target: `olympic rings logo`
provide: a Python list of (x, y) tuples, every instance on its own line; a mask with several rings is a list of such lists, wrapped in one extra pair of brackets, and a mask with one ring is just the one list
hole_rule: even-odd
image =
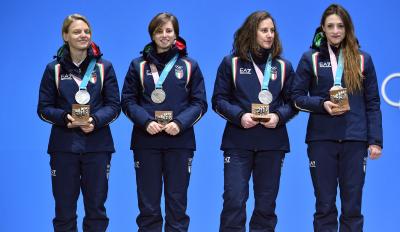
[(385, 102), (394, 107), (396, 107), (400, 108), (400, 99), (399, 102), (395, 102), (389, 99), (386, 93), (386, 87), (389, 81), (395, 78), (400, 78), (400, 73), (394, 73), (386, 77), (382, 83), (381, 90), (382, 95)]

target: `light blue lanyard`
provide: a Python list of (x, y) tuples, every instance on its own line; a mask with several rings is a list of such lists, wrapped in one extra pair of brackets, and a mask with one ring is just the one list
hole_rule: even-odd
[(168, 74), (176, 62), (178, 58), (178, 54), (176, 54), (166, 65), (163, 70), (160, 76), (160, 77), (157, 82), (155, 88), (157, 89), (161, 89), (162, 87), (162, 85), (166, 78)]
[(271, 68), (272, 58), (271, 54), (269, 54), (265, 68), (264, 72), (264, 76), (262, 86), (262, 90), (268, 90), (268, 87), (271, 75)]
[[(268, 87), (271, 75), (271, 70), (272, 58), (271, 54), (269, 54), (264, 71), (263, 79), (262, 80), (261, 89), (264, 90), (268, 90)], [(251, 56), (250, 54), (250, 56), (252, 61), (255, 69), (257, 69), (258, 68)], [(261, 79), (259, 76), (258, 78), (261, 80)], [(257, 71), (256, 72), (257, 74)]]
[(87, 89), (87, 85), (90, 79), (92, 72), (94, 69), (96, 63), (96, 59), (94, 57), (90, 62), (87, 68), (86, 72), (82, 81), (79, 87), (80, 90), (85, 90)]
[(337, 71), (336, 71), (334, 83), (335, 86), (341, 86), (343, 71), (343, 60), (342, 49), (340, 49), (338, 63)]

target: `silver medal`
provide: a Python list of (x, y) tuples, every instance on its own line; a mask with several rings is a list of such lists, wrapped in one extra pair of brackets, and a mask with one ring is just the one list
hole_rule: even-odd
[(151, 98), (154, 103), (158, 104), (162, 103), (165, 99), (166, 97), (166, 93), (161, 89), (155, 89), (151, 94)]
[(80, 91), (76, 92), (75, 97), (76, 102), (80, 104), (87, 104), (90, 100), (90, 95), (87, 90), (78, 90)]
[(258, 97), (259, 101), (264, 104), (270, 104), (272, 102), (273, 98), (273, 97), (270, 91), (266, 90), (263, 90), (259, 92)]

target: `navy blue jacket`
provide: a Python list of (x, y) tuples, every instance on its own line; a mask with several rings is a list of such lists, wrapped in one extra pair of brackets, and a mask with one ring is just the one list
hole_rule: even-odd
[[(133, 60), (126, 75), (122, 92), (121, 102), (123, 111), (126, 115), (134, 124), (131, 141), (131, 149), (167, 149), (174, 148), (195, 150), (196, 146), (193, 125), (206, 113), (207, 109), (206, 95), (203, 76), (196, 61), (186, 56), (186, 46), (184, 40), (179, 38), (176, 46), (174, 46), (165, 54), (157, 54), (153, 43), (147, 45), (142, 53), (143, 55)], [(159, 104), (152, 102), (151, 98), (151, 94), (155, 87), (149, 64), (151, 63), (155, 64), (160, 75), (166, 63), (178, 52), (179, 58), (167, 76), (163, 84), (163, 89), (166, 93), (166, 97), (165, 101)], [(178, 124), (180, 131), (177, 135), (172, 136), (163, 131), (154, 135), (150, 135), (145, 129), (150, 122), (155, 120), (154, 116), (156, 110), (161, 111), (173, 111), (173, 121)]]
[[(215, 82), (212, 100), (213, 110), (227, 121), (222, 140), (221, 149), (224, 150), (234, 149), (253, 150), (280, 150), (290, 152), (289, 140), (285, 123), (286, 124), (297, 112), (290, 102), (290, 86), (295, 74), (290, 62), (279, 57), (272, 60), (272, 76), (269, 85), (269, 90), (273, 96), (273, 100), (270, 106), (270, 113), (276, 113), (279, 117), (279, 122), (276, 128), (271, 129), (259, 124), (252, 128), (244, 129), (241, 125), (241, 118), (244, 113), (251, 113), (251, 103), (260, 103), (258, 99), (258, 95), (261, 90), (260, 84), (252, 62), (246, 61), (234, 56), (230, 55), (224, 58), (219, 66)], [(265, 67), (265, 62), (257, 64), (262, 71)]]
[[(380, 102), (377, 79), (374, 66), (370, 55), (360, 50), (361, 66), (364, 77), (363, 82), (363, 89), (359, 92), (348, 94), (349, 98), (350, 111), (338, 116), (331, 116), (324, 110), (323, 103), (329, 99), (329, 90), (334, 84), (329, 55), (326, 40), (323, 40), (320, 47), (314, 47), (310, 50), (304, 53), (297, 67), (297, 78), (293, 81), (292, 98), (296, 107), (300, 110), (310, 112), (307, 129), (306, 142), (322, 140), (346, 140), (365, 141), (371, 144), (382, 146), (383, 141), (382, 134), (382, 119), (380, 108)], [(344, 78), (342, 78), (342, 86), (345, 87)]]
[[(47, 65), (40, 84), (39, 97), (37, 112), (40, 118), (49, 123), (53, 124), (49, 141), (48, 149), (48, 153), (61, 152), (83, 153), (94, 152), (115, 152), (114, 147), (113, 140), (110, 129), (108, 125), (117, 118), (120, 112), (120, 105), (118, 84), (112, 64), (108, 61), (101, 58), (102, 55), (98, 47), (93, 42), (92, 45), (88, 50), (88, 55), (79, 67), (75, 66), (71, 59), (68, 46), (65, 45), (59, 49), (56, 60)], [(80, 88), (73, 79), (73, 75), (82, 79), (89, 63), (92, 58), (96, 58), (97, 62), (91, 78), (87, 86), (87, 89), (91, 97), (89, 102), (90, 108), (90, 113), (94, 120), (95, 129), (91, 133), (85, 134), (79, 127), (71, 129), (66, 126), (68, 122), (65, 115), (71, 114), (72, 104), (78, 104), (75, 100), (75, 94)]]

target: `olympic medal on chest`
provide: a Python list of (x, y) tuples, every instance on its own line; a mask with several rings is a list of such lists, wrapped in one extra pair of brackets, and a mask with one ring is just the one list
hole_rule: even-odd
[(75, 99), (78, 104), (72, 104), (72, 110), (71, 115), (74, 119), (75, 120), (71, 123), (77, 126), (81, 126), (90, 124), (88, 122), (90, 115), (90, 105), (86, 105), (90, 100), (90, 95), (87, 90), (82, 90), (82, 89), (75, 93)]
[(156, 89), (154, 90), (153, 90), (151, 94), (151, 98), (154, 103), (159, 104), (163, 102), (164, 102), (165, 98), (166, 98), (166, 94), (164, 90), (162, 89)]
[(75, 98), (76, 102), (80, 104), (87, 104), (90, 100), (90, 95), (87, 90), (82, 90), (82, 89), (77, 92), (76, 91)]
[(272, 93), (270, 91), (266, 90), (263, 90), (259, 92), (258, 97), (259, 101), (264, 104), (268, 104), (267, 105), (271, 103), (273, 99)]

